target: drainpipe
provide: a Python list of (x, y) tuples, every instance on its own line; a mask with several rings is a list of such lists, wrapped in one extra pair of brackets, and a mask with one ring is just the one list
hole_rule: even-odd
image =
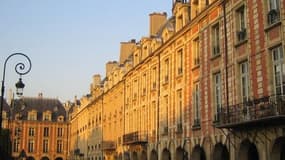
[(125, 129), (125, 111), (126, 99), (125, 101), (126, 95), (126, 79), (124, 79), (124, 93), (123, 97), (124, 95), (123, 106), (123, 135), (121, 139), (123, 147), (121, 148), (123, 148), (122, 159), (125, 160), (125, 156), (124, 158), (125, 153), (124, 148), (124, 143), (123, 145), (124, 141)]
[(104, 141), (103, 143), (103, 137), (104, 139), (103, 134), (104, 136), (103, 132), (104, 120), (104, 87), (103, 85), (102, 99), (102, 114), (101, 118), (102, 126), (101, 125), (102, 129), (101, 135), (102, 133), (101, 140), (102, 138), (101, 143), (101, 148), (102, 160), (104, 160), (103, 145)]
[(227, 23), (226, 14), (226, 0), (224, 0), (223, 3), (223, 10), (224, 14), (223, 18), (224, 22), (224, 35), (225, 51), (225, 60), (224, 58), (225, 66), (225, 76), (226, 84), (225, 82), (226, 94), (226, 104), (227, 118), (227, 122), (229, 122), (229, 96), (228, 79), (228, 43), (227, 34), (227, 30), (226, 21)]
[[(227, 0), (223, 0), (223, 10), (224, 14), (223, 18), (224, 22), (224, 33), (225, 39), (224, 37), (225, 49), (225, 70), (226, 74), (225, 72), (226, 84), (225, 83), (226, 91), (226, 102), (227, 118), (227, 122), (229, 122), (230, 115), (229, 114), (229, 96), (228, 79), (228, 45), (227, 41), (228, 43), (227, 36), (227, 30), (226, 21), (227, 23), (226, 14), (226, 4)], [(230, 136), (228, 136), (228, 141), (229, 153), (229, 157), (231, 160), (230, 156), (231, 158), (231, 151)]]
[[(160, 52), (158, 55), (158, 73), (159, 71), (158, 76), (158, 94), (157, 109), (157, 143), (158, 145), (159, 143), (159, 139), (160, 141), (159, 134), (159, 130), (160, 132), (159, 128), (160, 124), (159, 126), (159, 118), (160, 120), (159, 115), (159, 113), (160, 109), (159, 111), (160, 103), (160, 77), (161, 73), (160, 75), (161, 70), (160, 72), (161, 67), (160, 62)], [(158, 147), (159, 148), (157, 144), (157, 151), (158, 151)]]

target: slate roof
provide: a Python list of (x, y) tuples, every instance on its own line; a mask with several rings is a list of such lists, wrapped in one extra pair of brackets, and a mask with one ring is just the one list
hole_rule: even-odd
[(65, 121), (66, 119), (66, 113), (65, 108), (64, 108), (62, 103), (57, 99), (52, 99), (40, 97), (34, 98), (25, 98), (25, 97), (20, 99), (14, 100), (14, 104), (12, 109), (13, 119), (14, 119), (16, 114), (19, 113), (21, 113), (23, 121), (24, 120), (26, 120), (28, 116), (28, 112), (34, 110), (38, 111), (37, 112), (37, 120), (41, 120), (43, 119), (42, 117), (44, 112), (49, 111), (52, 113), (52, 121), (57, 121), (57, 119), (59, 116), (63, 116)]

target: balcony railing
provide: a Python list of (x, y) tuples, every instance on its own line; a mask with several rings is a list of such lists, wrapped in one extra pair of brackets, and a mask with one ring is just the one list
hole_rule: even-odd
[(273, 9), (269, 11), (267, 15), (268, 19), (268, 24), (271, 25), (275, 23), (280, 21), (280, 11), (276, 9)]
[[(248, 127), (248, 126), (257, 127), (260, 125), (264, 126), (265, 125), (272, 125), (282, 123), (281, 120), (285, 120), (285, 95), (276, 95), (272, 96), (264, 97), (243, 103), (238, 104), (222, 108), (218, 114), (219, 118), (219, 122), (215, 122), (215, 126), (218, 128), (231, 128), (236, 129)], [(227, 110), (228, 107), (228, 112)]]
[(123, 143), (124, 145), (131, 144), (142, 144), (147, 143), (148, 140), (147, 135), (147, 134), (143, 132), (140, 132), (136, 131), (138, 132), (134, 132), (126, 134), (123, 137)]
[(102, 145), (102, 149), (105, 150), (115, 150), (116, 148), (116, 143), (113, 141), (103, 141)]

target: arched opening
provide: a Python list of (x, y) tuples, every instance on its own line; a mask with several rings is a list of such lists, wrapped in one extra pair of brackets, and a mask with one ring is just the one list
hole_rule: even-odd
[(239, 152), (239, 160), (259, 160), (259, 155), (256, 147), (255, 144), (252, 143), (248, 140), (244, 140), (241, 144)]
[(35, 158), (31, 156), (29, 156), (29, 158), (28, 156), (26, 160), (35, 160)]
[(124, 160), (130, 160), (130, 154), (127, 152), (125, 152), (124, 155)]
[(58, 157), (54, 160), (64, 160), (62, 159), (64, 158)]
[(171, 160), (171, 155), (168, 149), (165, 148), (162, 153), (162, 160)]
[(158, 160), (158, 155), (156, 151), (154, 150), (152, 150), (150, 156), (150, 160)]
[(141, 154), (140, 160), (147, 160), (147, 155), (146, 151), (143, 150)]
[(118, 160), (122, 160), (122, 153), (120, 153), (118, 157)]
[[(42, 157), (41, 160), (49, 160), (49, 158), (45, 156), (46, 157)], [(58, 160), (57, 158), (56, 160)]]
[(138, 160), (138, 156), (137, 152), (133, 152), (132, 155), (132, 160)]
[(113, 156), (113, 158), (114, 160), (118, 160), (118, 156), (116, 152)]
[(215, 145), (213, 153), (213, 160), (229, 160), (229, 153), (227, 147), (221, 143), (219, 143)]
[(179, 146), (176, 150), (176, 160), (184, 160), (185, 157), (186, 159), (185, 154), (186, 154), (184, 149), (180, 147)]
[(192, 152), (192, 157), (191, 155), (192, 159), (193, 160), (206, 160), (205, 152), (203, 148), (197, 145), (198, 146), (195, 146)]
[(280, 137), (276, 139), (272, 148), (271, 159), (274, 160), (285, 160), (285, 137)]

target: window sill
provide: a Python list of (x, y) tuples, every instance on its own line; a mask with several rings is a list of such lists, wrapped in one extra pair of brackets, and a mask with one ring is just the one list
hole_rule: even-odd
[(219, 53), (215, 55), (211, 55), (213, 56), (209, 59), (211, 60), (214, 60), (222, 56), (221, 55), (220, 53)]
[(162, 85), (164, 86), (169, 84), (169, 79), (168, 81), (164, 81)]
[(176, 77), (177, 78), (179, 78), (183, 76), (183, 73), (179, 73), (181, 74), (177, 74)]
[(200, 66), (200, 64), (198, 64), (192, 67), (192, 71), (199, 68)]
[(246, 38), (243, 40), (238, 41), (235, 45), (235, 48), (239, 47), (244, 44), (247, 43), (248, 39)]
[(276, 22), (272, 24), (268, 24), (268, 26), (263, 30), (266, 32), (267, 32), (273, 28), (275, 28), (277, 26), (281, 25), (281, 21), (277, 21), (279, 22)]
[(201, 125), (199, 124), (195, 124), (192, 126), (192, 130), (194, 130), (192, 131), (199, 130), (201, 129)]

